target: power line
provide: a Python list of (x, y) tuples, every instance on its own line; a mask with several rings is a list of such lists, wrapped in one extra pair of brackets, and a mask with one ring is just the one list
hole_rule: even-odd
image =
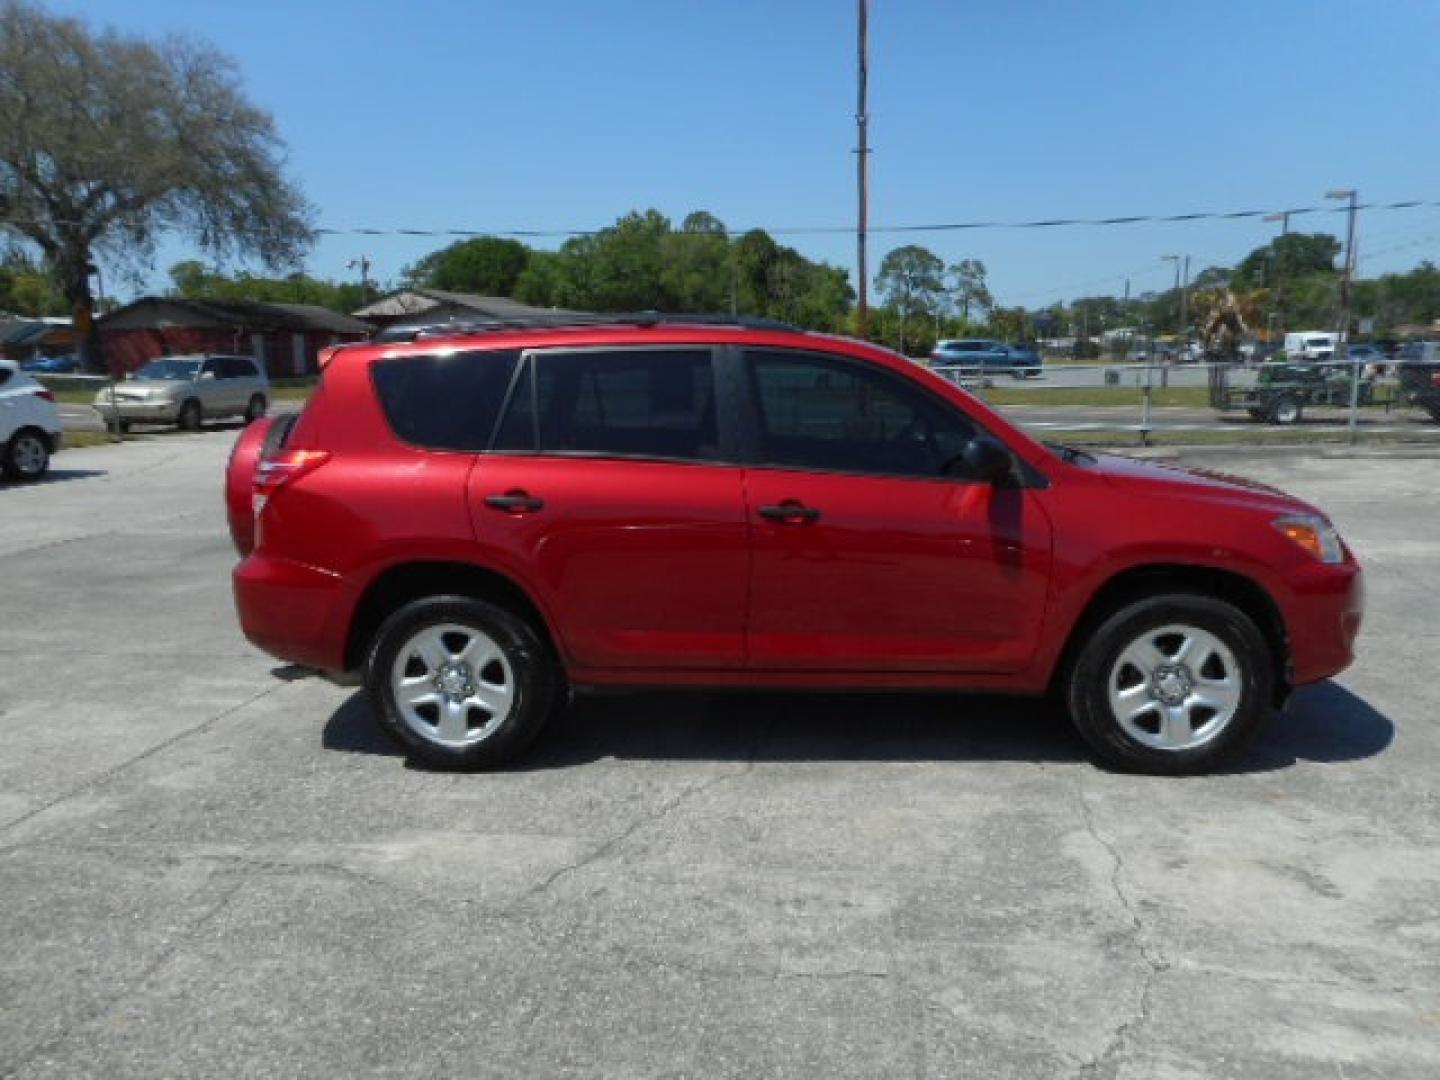
[[(1162, 215), (1131, 214), (1099, 218), (1056, 218), (1022, 221), (978, 221), (920, 224), (869, 225), (868, 232), (891, 234), (991, 230), (1023, 230), (1072, 226), (1111, 227), (1138, 224), (1167, 224), (1219, 220), (1251, 220), (1278, 213), (1293, 215), (1346, 213), (1349, 208), (1321, 205), (1278, 210), (1256, 209), (1225, 211), (1202, 211)], [(540, 239), (599, 235), (611, 228), (509, 229), (485, 228), (425, 228), (358, 226), (321, 226), (312, 231), (321, 236), (393, 236), (470, 238), (488, 236)], [(755, 226), (728, 229), (731, 236), (759, 228), (773, 235), (806, 235), (853, 234), (852, 225), (815, 225), (811, 226)], [(1359, 204), (1357, 210), (1389, 211), (1440, 207), (1440, 200), (1406, 200), (1387, 203)], [(67, 225), (80, 223), (62, 219), (46, 220), (23, 218), (0, 219), (3, 225)]]
[[(1347, 207), (1319, 205), (1278, 210), (1256, 209), (1225, 211), (1202, 211), (1163, 215), (1132, 214), (1100, 218), (1056, 218), (1022, 221), (978, 221), (920, 224), (869, 225), (867, 232), (892, 234), (984, 230), (1016, 230), (1076, 226), (1109, 227), (1136, 224), (1182, 223), (1212, 220), (1250, 220), (1276, 213), (1284, 213), (1294, 216), (1347, 212)], [(321, 235), (353, 235), (452, 236), (463, 237), (496, 236), (524, 238), (552, 238), (596, 235), (604, 229), (428, 229), (325, 226), (314, 230)], [(848, 225), (815, 225), (811, 226), (753, 226), (774, 235), (807, 235), (852, 234), (855, 227)], [(1406, 200), (1397, 202), (1361, 204), (1356, 209), (1375, 211), (1390, 211), (1440, 206), (1440, 200)], [(731, 234), (746, 232), (750, 229), (731, 228)]]

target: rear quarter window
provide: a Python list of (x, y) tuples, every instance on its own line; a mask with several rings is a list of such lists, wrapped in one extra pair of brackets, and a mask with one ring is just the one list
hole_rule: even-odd
[(505, 399), (519, 355), (517, 351), (478, 351), (402, 357), (376, 361), (372, 368), (373, 381), (383, 411), (392, 430), (402, 441), (425, 448), (475, 452), (485, 450)]

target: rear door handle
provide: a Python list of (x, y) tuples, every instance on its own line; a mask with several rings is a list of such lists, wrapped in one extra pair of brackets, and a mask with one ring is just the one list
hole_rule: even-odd
[(515, 514), (533, 512), (543, 509), (544, 504), (542, 499), (532, 497), (523, 492), (511, 492), (501, 495), (491, 495), (484, 498), (484, 504), (491, 508)]
[(788, 500), (779, 504), (765, 505), (758, 508), (759, 515), (765, 518), (787, 524), (801, 524), (812, 523), (819, 520), (821, 516), (820, 510), (806, 506), (795, 500)]

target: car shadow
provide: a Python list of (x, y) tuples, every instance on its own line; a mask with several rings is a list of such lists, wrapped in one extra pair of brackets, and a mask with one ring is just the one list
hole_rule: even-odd
[[(605, 759), (791, 762), (838, 761), (903, 762), (1005, 761), (1042, 763), (1083, 761), (1088, 753), (1060, 708), (1048, 700), (995, 696), (918, 693), (731, 693), (655, 691), (581, 696), (553, 720), (536, 745), (508, 769), (515, 771), (569, 768)], [(1365, 759), (1383, 752), (1393, 740), (1394, 724), (1363, 700), (1332, 681), (1299, 690), (1286, 713), (1271, 717), (1256, 742), (1223, 772), (1234, 774), (1280, 770), (1302, 761), (1335, 763)], [(402, 751), (379, 731), (363, 691), (356, 691), (333, 713), (323, 728), (322, 746), (340, 752), (402, 756)]]
[(1395, 727), (1392, 721), (1365, 700), (1334, 680), (1297, 688), (1283, 713), (1270, 717), (1247, 752), (1225, 772), (1258, 772), (1287, 768), (1301, 761), (1329, 764), (1357, 761), (1377, 756), (1386, 750), (1394, 740)]
[(0, 477), (0, 491), (8, 488), (19, 489), (40, 487), (70, 481), (89, 479), (108, 475), (107, 470), (83, 469), (59, 469), (52, 467), (44, 476), (36, 480), (14, 481)]

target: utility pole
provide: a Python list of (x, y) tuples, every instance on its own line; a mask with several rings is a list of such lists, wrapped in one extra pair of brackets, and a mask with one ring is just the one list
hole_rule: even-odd
[(1188, 331), (1187, 312), (1188, 290), (1190, 278), (1190, 266), (1191, 256), (1187, 253), (1184, 257), (1184, 269), (1180, 297), (1180, 315), (1181, 331), (1186, 337), (1188, 343)]
[[(1282, 337), (1286, 329), (1283, 314), (1284, 302), (1284, 293), (1283, 284), (1279, 284), (1279, 268), (1276, 264), (1277, 260), (1271, 259), (1271, 268), (1272, 284), (1275, 289), (1274, 320), (1278, 325), (1278, 331), (1272, 330), (1272, 340), (1277, 331)], [(1282, 225), (1281, 238), (1287, 237), (1290, 211), (1273, 212), (1262, 219), (1267, 222), (1279, 221)]]
[(372, 264), (368, 255), (363, 254), (352, 260), (347, 264), (347, 269), (359, 269), (361, 278), (361, 306), (368, 304), (369, 282), (369, 271)]
[(868, 0), (858, 0), (858, 87), (856, 120), (858, 129), (857, 162), (858, 209), (857, 224), (857, 258), (858, 280), (857, 329), (859, 338), (866, 339), (868, 327), (868, 292), (866, 248), (868, 221), (868, 127), (867, 100), (868, 66)]
[(1359, 365), (1350, 361), (1348, 343), (1353, 277), (1356, 264), (1355, 237), (1358, 202), (1356, 189), (1339, 189), (1326, 192), (1326, 198), (1348, 200), (1348, 213), (1347, 234), (1341, 282), (1337, 352), (1343, 361), (1350, 363), (1351, 389), (1348, 424), (1348, 440), (1352, 445), (1358, 440)]

